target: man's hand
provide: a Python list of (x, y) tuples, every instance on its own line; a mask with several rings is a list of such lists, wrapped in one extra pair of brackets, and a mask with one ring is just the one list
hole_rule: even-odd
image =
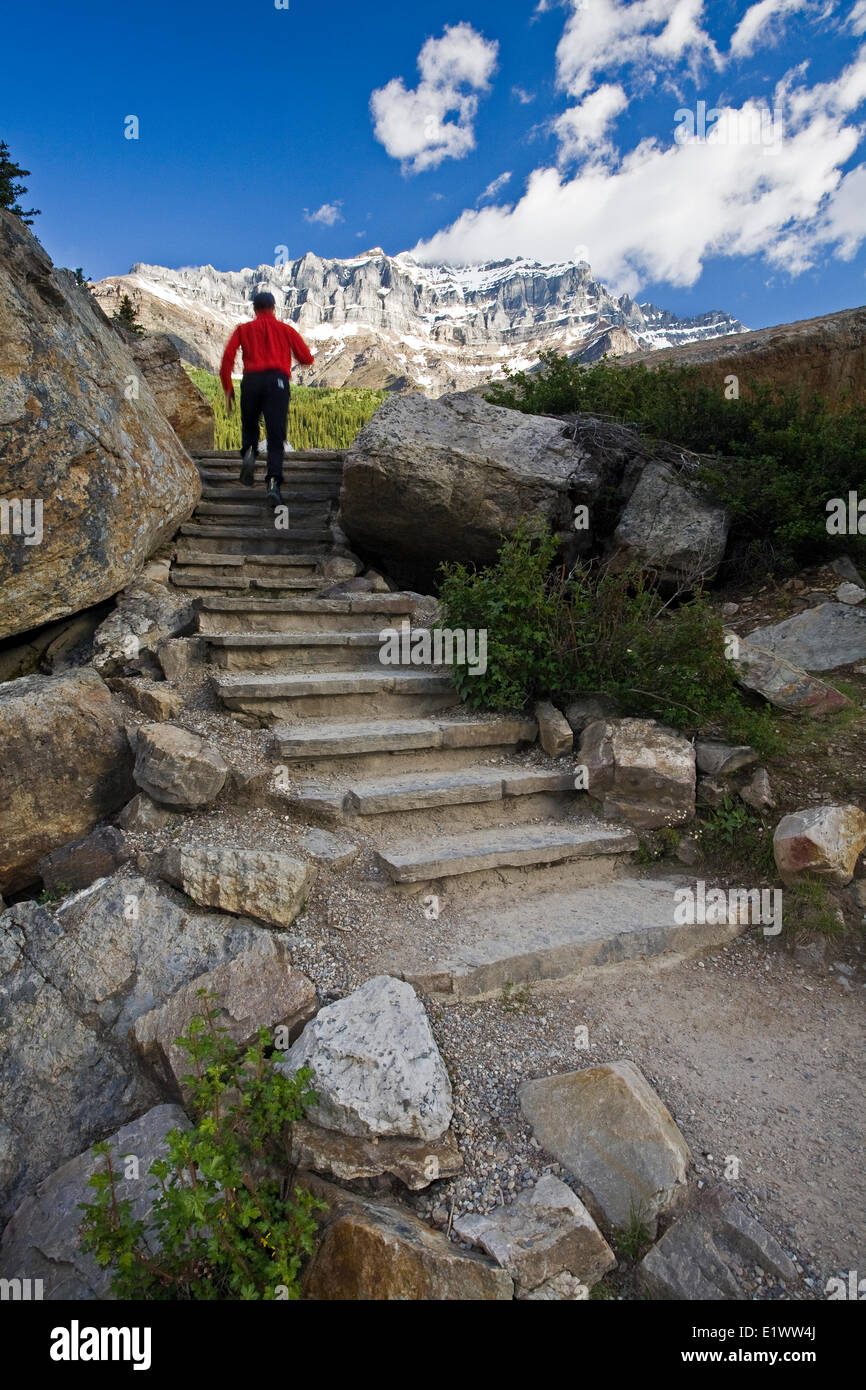
[(227, 415), (231, 415), (234, 403), (234, 390), (224, 392)]

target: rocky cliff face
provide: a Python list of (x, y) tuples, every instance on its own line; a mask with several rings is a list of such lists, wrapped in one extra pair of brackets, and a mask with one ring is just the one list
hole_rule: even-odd
[(129, 275), (99, 281), (93, 292), (106, 309), (114, 309), (125, 292), (132, 297), (145, 327), (168, 333), (189, 362), (216, 370), (226, 338), (236, 322), (249, 317), (253, 293), (264, 288), (275, 294), (280, 315), (294, 322), (317, 354), (316, 366), (301, 379), (320, 385), (364, 385), (400, 389), (422, 389), (434, 395), (453, 389), (471, 389), (504, 371), (531, 367), (546, 347), (578, 355), (613, 331), (613, 352), (652, 348), (740, 331), (744, 325), (718, 310), (693, 319), (679, 319), (652, 305), (641, 306), (626, 296), (615, 297), (594, 278), (586, 262), (545, 265), (526, 260), (511, 260), (461, 268), (422, 266), (406, 253), (393, 257), (376, 248), (349, 260), (324, 260), (310, 253), (279, 266), (267, 265), (235, 272), (219, 272), (209, 266), (176, 270), (142, 264), (133, 265)]
[(76, 612), (119, 592), (192, 509), (201, 491), (197, 470), (161, 411), (144, 376), (97, 304), (65, 271), (55, 269), (42, 247), (18, 218), (0, 210), (0, 628), (1, 638)]
[(737, 375), (741, 390), (754, 383), (767, 382), (782, 388), (792, 388), (809, 398), (815, 391), (833, 406), (846, 400), (866, 402), (866, 307), (859, 307), (820, 317), (729, 336), (722, 340), (686, 343), (653, 353), (641, 352), (627, 358), (629, 362), (644, 361), (650, 367), (667, 362), (698, 367), (704, 380), (718, 385), (722, 391), (726, 376)]

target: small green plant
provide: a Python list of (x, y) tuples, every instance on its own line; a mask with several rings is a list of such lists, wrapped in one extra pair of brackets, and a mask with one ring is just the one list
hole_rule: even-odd
[(96, 1144), (93, 1152), (104, 1160), (103, 1168), (89, 1179), (96, 1195), (92, 1203), (82, 1203), (81, 1247), (92, 1254), (100, 1266), (113, 1268), (112, 1291), (117, 1298), (155, 1300), (253, 1300), (296, 1299), (299, 1295), (298, 1277), (304, 1257), (312, 1251), (316, 1227), (314, 1212), (326, 1205), (279, 1173), (285, 1166), (285, 1130), (315, 1099), (308, 1068), (289, 1079), (272, 1065), (268, 1030), (261, 1029), (256, 1044), (240, 1050), (216, 1021), (210, 995), (201, 990), (203, 1011), (176, 1042), (188, 1052), (195, 1071), (184, 1078), (194, 1122), (188, 1130), (173, 1129), (167, 1137), (167, 1157), (150, 1165), (159, 1190), (148, 1222), (134, 1219), (108, 1144)]
[(652, 1242), (652, 1236), (649, 1224), (649, 1208), (644, 1200), (631, 1198), (629, 1206), (629, 1218), (627, 1224), (615, 1231), (615, 1241), (618, 1252), (627, 1259), (636, 1262)]
[(795, 940), (801, 937), (816, 934), (824, 936), (837, 936), (843, 932), (844, 924), (837, 914), (837, 910), (829, 896), (827, 886), (821, 879), (813, 876), (803, 878), (789, 884), (785, 890), (784, 906), (785, 910), (785, 926), (790, 937)]
[(739, 871), (748, 872), (753, 881), (756, 877), (771, 880), (777, 876), (772, 844), (773, 827), (760, 817), (753, 814), (742, 804), (736, 804), (728, 794), (720, 806), (714, 808), (700, 824), (699, 835), (702, 850), (718, 870), (732, 872)]
[(726, 658), (723, 624), (700, 591), (676, 607), (664, 600), (637, 566), (615, 574), (584, 563), (569, 570), (555, 563), (559, 543), (544, 524), (525, 521), (503, 542), (495, 564), (475, 571), (462, 564), (443, 565), (439, 598), (444, 628), (487, 631), (487, 664), (484, 673), (472, 673), (467, 665), (451, 668), (460, 698), (472, 708), (521, 709), (538, 696), (566, 701), (580, 694), (605, 692), (636, 714), (643, 714), (691, 733), (716, 725), (726, 736), (749, 742), (761, 753), (774, 752), (780, 741), (769, 710), (748, 705), (739, 688), (732, 662)]
[(516, 989), (514, 982), (508, 981), (502, 987), (501, 1003), (504, 1010), (511, 1014), (526, 1013), (532, 1004), (532, 994), (531, 985), (525, 984)]
[(58, 883), (53, 889), (45, 888), (38, 896), (37, 901), (39, 905), (49, 905), (58, 902), (70, 894), (73, 890), (71, 886), (65, 883)]

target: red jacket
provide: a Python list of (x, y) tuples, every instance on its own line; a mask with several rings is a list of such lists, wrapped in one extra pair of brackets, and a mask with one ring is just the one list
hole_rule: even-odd
[(314, 357), (307, 345), (293, 326), (278, 320), (272, 310), (258, 311), (254, 319), (237, 327), (232, 334), (223, 353), (220, 371), (220, 379), (225, 392), (232, 392), (232, 372), (238, 348), (242, 350), (244, 372), (274, 369), (282, 371), (291, 379), (292, 356), (303, 365), (312, 365)]

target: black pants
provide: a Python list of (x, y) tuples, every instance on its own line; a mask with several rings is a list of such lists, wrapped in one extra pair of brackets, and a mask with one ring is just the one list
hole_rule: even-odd
[(282, 482), (284, 449), (286, 439), (290, 392), (290, 386), (286, 374), (278, 370), (246, 372), (241, 379), (241, 395), (242, 454), (250, 447), (258, 449), (260, 416), (264, 416), (267, 440), (267, 477)]

